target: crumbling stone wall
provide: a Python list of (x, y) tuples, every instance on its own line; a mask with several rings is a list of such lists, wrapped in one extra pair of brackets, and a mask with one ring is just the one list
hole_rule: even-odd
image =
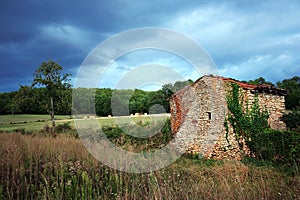
[(284, 122), (280, 120), (285, 110), (285, 98), (284, 96), (274, 95), (266, 93), (260, 93), (259, 96), (259, 104), (261, 108), (264, 108), (265, 107), (268, 111), (270, 115), (269, 118), (269, 124), (272, 129), (279, 130), (285, 130), (286, 128), (286, 126)]
[[(283, 91), (269, 86), (259, 87), (247, 84), (231, 79), (214, 76), (203, 76), (190, 86), (188, 86), (174, 94), (170, 101), (171, 113), (171, 126), (173, 134), (176, 134), (175, 139), (182, 149), (189, 153), (198, 154), (206, 158), (221, 159), (241, 159), (239, 146), (231, 126), (229, 126), (227, 138), (224, 123), (228, 112), (226, 100), (226, 96), (232, 82), (238, 83), (241, 87), (244, 93), (244, 100), (250, 104), (254, 102), (255, 94), (257, 91), (260, 107), (266, 107), (270, 114), (269, 121), (271, 128), (276, 129), (285, 129), (285, 124), (280, 119), (284, 110), (284, 100)], [(246, 145), (243, 146), (244, 153), (251, 154)]]

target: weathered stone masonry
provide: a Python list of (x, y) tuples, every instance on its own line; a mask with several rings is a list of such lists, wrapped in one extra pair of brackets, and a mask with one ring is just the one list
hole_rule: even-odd
[[(233, 79), (216, 76), (205, 76), (200, 78), (191, 85), (184, 88), (173, 95), (170, 101), (171, 113), (171, 126), (173, 134), (176, 134), (175, 141), (179, 144), (181, 148), (188, 152), (201, 155), (207, 158), (221, 159), (225, 158), (230, 159), (240, 159), (241, 157), (239, 148), (232, 127), (229, 126), (228, 138), (229, 143), (226, 138), (226, 131), (224, 122), (228, 112), (226, 100), (226, 96), (232, 82), (239, 84), (244, 94), (244, 100), (248, 101), (249, 105), (254, 102), (255, 93), (258, 93), (259, 104), (261, 108), (266, 108), (270, 114), (269, 121), (270, 127), (274, 129), (285, 129), (285, 124), (280, 119), (285, 109), (284, 99), (285, 91), (268, 85), (257, 86), (243, 83)], [(245, 147), (244, 151), (247, 153), (248, 149)]]

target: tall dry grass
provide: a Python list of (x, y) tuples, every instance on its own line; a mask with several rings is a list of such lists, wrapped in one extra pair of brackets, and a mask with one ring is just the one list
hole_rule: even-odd
[(184, 157), (166, 168), (151, 173), (135, 174), (120, 172), (102, 165), (87, 152), (79, 139), (68, 137), (61, 135), (55, 138), (14, 134), (0, 134), (0, 199), (300, 199), (300, 175), (293, 176), (282, 173), (271, 167), (258, 167), (232, 161), (217, 162), (191, 159)]

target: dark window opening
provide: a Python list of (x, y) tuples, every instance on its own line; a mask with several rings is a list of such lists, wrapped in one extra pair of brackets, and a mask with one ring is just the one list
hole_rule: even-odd
[(207, 112), (208, 114), (208, 119), (211, 120), (212, 119), (212, 115), (211, 112)]

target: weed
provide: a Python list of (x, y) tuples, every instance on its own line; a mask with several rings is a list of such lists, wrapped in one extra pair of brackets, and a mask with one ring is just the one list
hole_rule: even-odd
[(261, 163), (253, 164), (254, 160), (248, 163), (235, 161), (210, 161), (203, 159), (194, 159), (184, 156), (171, 165), (163, 169), (149, 173), (139, 174), (134, 174), (117, 171), (101, 164), (88, 153), (80, 140), (62, 135), (56, 138), (24, 135), (18, 134), (0, 134), (0, 199), (125, 199), (295, 199), (299, 198), (300, 179), (299, 174), (292, 174), (284, 173), (275, 166), (271, 166), (267, 163)]

